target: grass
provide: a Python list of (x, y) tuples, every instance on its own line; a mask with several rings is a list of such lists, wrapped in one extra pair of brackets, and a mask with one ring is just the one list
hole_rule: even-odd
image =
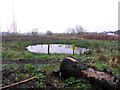
[[(16, 60), (14, 59), (18, 60), (22, 60), (22, 59), (24, 60), (29, 59), (27, 60), (36, 59), (51, 59), (51, 58), (53, 59), (60, 59), (60, 57), (62, 57), (61, 59), (63, 59), (63, 57), (67, 56), (63, 54), (52, 54), (51, 56), (44, 54), (37, 54), (28, 52), (26, 49), (27, 46), (35, 44), (41, 44), (41, 42), (37, 43), (39, 42), (34, 43), (36, 42), (31, 42), (27, 41), (23, 42), (16, 42), (12, 41), (14, 42), (9, 42), (3, 43), (2, 52), (2, 57), (7, 59)], [(88, 40), (84, 39), (82, 40), (61, 40), (53, 42), (54, 43), (59, 44), (57, 43), (66, 44), (74, 44), (76, 46), (89, 48), (93, 48), (95, 51), (99, 46), (99, 48), (101, 47), (105, 48), (105, 44), (107, 43), (108, 49), (104, 52), (106, 52), (106, 54), (110, 56), (110, 55), (115, 54), (113, 53), (117, 51), (114, 50), (114, 48), (117, 48), (118, 43), (114, 41), (114, 42), (107, 41), (103, 41), (99, 40), (100, 41), (94, 40)], [(113, 51), (114, 52), (110, 52), (110, 50), (112, 46), (113, 47)], [(46, 42), (42, 42), (42, 44), (44, 43), (48, 43)], [(52, 57), (50, 58), (48, 57)]]
[(58, 71), (60, 67), (60, 63), (56, 63), (54, 64), (50, 64), (42, 65), (39, 67), (43, 70), (45, 70), (49, 73), (52, 73), (52, 71)]
[[(4, 61), (4, 59), (11, 60), (49, 60), (58, 61), (58, 63), (54, 64), (55, 63), (50, 64), (38, 65), (26, 64), (23, 66), (24, 68), (29, 70), (30, 73), (29, 74), (25, 73), (22, 73), (16, 77), (16, 81), (17, 81), (21, 80), (19, 79), (25, 77), (30, 77), (28, 76), (30, 75), (34, 76), (38, 76), (36, 78), (36, 82), (38, 85), (39, 88), (43, 84), (45, 76), (39, 71), (46, 71), (48, 73), (52, 73), (50, 72), (59, 70), (60, 64), (60, 63), (65, 57), (70, 55), (70, 54), (49, 54), (51, 55), (45, 54), (41, 54), (28, 52), (26, 48), (27, 46), (32, 45), (40, 44), (44, 44), (48, 43), (47, 41), (43, 41), (33, 42), (29, 41), (19, 42), (11, 41), (13, 42), (4, 42), (2, 45), (2, 57)], [(79, 39), (75, 40), (65, 39), (60, 39), (56, 41), (52, 41), (53, 44), (74, 44), (75, 46), (89, 48), (93, 49), (92, 54), (88, 55), (82, 54), (81, 55), (77, 54), (71, 55), (72, 56), (77, 59), (80, 60), (85, 61), (83, 62), (87, 63), (89, 62), (88, 58), (93, 58), (94, 62), (93, 66), (97, 68), (98, 70), (102, 70), (107, 68), (108, 70), (113, 72), (113, 74), (118, 75), (120, 75), (120, 69), (118, 68), (113, 68), (109, 67), (108, 62), (109, 58), (116, 54), (118, 54), (118, 51), (116, 50), (118, 47), (118, 42), (116, 41), (111, 41), (93, 40)], [(84, 83), (78, 80), (72, 78), (68, 78), (65, 83), (68, 85), (70, 83), (72, 83), (74, 86), (82, 89), (86, 87), (87, 88), (83, 90), (86, 90), (91, 87), (89, 83)], [(105, 61), (99, 60), (99, 55), (97, 51), (99, 47), (104, 49), (104, 55), (106, 58), (106, 60)], [(3, 69), (15, 70), (19, 67), (21, 67), (17, 64), (9, 65), (3, 65)], [(112, 53), (111, 51), (112, 49)], [(119, 66), (120, 68), (120, 65)]]
[(75, 89), (75, 87), (80, 89), (83, 90), (88, 90), (92, 89), (92, 87), (89, 83), (84, 81), (84, 83), (82, 80), (74, 78), (75, 77), (69, 77), (69, 78), (65, 80), (65, 83), (70, 87), (74, 87)]

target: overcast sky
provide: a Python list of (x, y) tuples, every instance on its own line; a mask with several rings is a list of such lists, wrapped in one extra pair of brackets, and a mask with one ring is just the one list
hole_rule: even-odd
[(61, 32), (65, 32), (67, 28), (75, 27), (77, 25), (81, 25), (85, 30), (89, 32), (93, 32), (98, 31), (96, 32), (109, 31), (116, 31), (118, 28), (118, 1), (120, 0), (0, 0), (0, 27), (1, 31), (9, 31), (7, 30), (11, 28), (11, 25), (13, 20), (12, 5), (12, 1), (14, 1), (14, 15), (15, 21), (17, 25), (17, 31), (20, 32), (31, 32), (32, 30), (33, 29), (38, 28), (38, 31), (41, 32), (46, 32), (46, 30), (49, 30), (56, 33)]

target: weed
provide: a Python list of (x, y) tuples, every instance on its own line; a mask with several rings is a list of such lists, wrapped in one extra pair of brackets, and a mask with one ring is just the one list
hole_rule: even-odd
[(40, 87), (45, 87), (45, 83), (44, 85), (45, 79), (45, 75), (41, 74), (38, 74), (35, 78), (35, 79), (37, 86), (37, 87), (42, 88)]
[(25, 64), (24, 67), (26, 69), (30, 72), (33, 73), (35, 70), (35, 66), (31, 64)]
[(76, 87), (82, 90), (87, 90), (92, 88), (92, 86), (87, 82), (83, 82), (79, 79), (75, 79), (74, 77), (69, 77), (69, 78), (65, 80), (65, 82), (67, 85)]

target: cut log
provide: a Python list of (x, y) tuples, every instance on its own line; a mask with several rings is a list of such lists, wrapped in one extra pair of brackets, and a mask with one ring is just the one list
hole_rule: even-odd
[[(70, 76), (75, 76), (75, 77), (82, 77), (82, 74), (81, 74), (82, 72), (80, 72), (81, 70), (86, 70), (88, 68), (87, 65), (85, 65), (82, 61), (79, 60), (79, 61), (71, 57), (67, 57), (62, 62), (60, 66), (60, 71), (61, 71), (61, 74), (63, 77), (66, 77), (66, 78)], [(81, 76), (80, 76), (81, 75)]]
[(62, 62), (60, 66), (60, 68), (61, 76), (65, 78), (72, 76), (77, 77), (84, 78), (88, 80), (91, 84), (100, 87), (104, 89), (113, 90), (120, 90), (120, 78), (114, 75), (110, 72), (106, 71), (108, 70), (99, 71), (101, 70), (96, 70), (93, 68), (89, 67), (84, 63), (81, 61), (71, 57), (66, 57)]

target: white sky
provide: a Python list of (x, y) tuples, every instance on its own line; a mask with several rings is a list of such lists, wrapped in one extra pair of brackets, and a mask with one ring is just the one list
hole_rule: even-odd
[[(38, 31), (41, 32), (46, 32), (46, 30), (49, 30), (56, 33), (59, 32), (65, 32), (67, 28), (75, 27), (77, 25), (81, 25), (85, 30), (90, 32), (95, 31), (99, 32), (104, 31), (114, 31), (118, 30), (118, 1), (120, 0), (14, 0), (15, 22), (16, 20), (17, 26), (17, 31), (22, 32), (31, 32), (32, 30), (33, 29), (38, 28)], [(0, 0), (0, 27), (1, 31), (8, 31), (8, 28), (10, 28), (12, 23), (13, 18), (12, 11), (12, 0)]]

